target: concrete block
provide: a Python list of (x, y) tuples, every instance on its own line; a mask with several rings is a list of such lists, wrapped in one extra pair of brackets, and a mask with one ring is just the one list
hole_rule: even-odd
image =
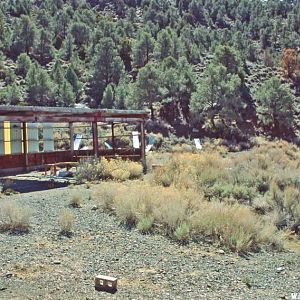
[(99, 275), (95, 277), (95, 289), (99, 291), (102, 291), (110, 293), (115, 293), (117, 290), (117, 278), (111, 277), (109, 276)]

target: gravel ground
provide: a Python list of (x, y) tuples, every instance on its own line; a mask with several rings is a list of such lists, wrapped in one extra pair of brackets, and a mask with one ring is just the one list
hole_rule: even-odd
[[(134, 229), (130, 231), (120, 226), (116, 218), (92, 209), (93, 203), (89, 198), (90, 190), (80, 187), (76, 188), (84, 198), (82, 208), (72, 210), (76, 216), (74, 235), (70, 238), (59, 236), (58, 217), (60, 210), (67, 206), (74, 189), (70, 188), (8, 196), (0, 199), (15, 199), (33, 210), (32, 227), (29, 233), (21, 236), (12, 235), (5, 233), (0, 234), (0, 300), (13, 299), (121, 299), (291, 299), (291, 293), (300, 293), (300, 254), (296, 249), (278, 253), (261, 253), (243, 257), (230, 253), (226, 253), (212, 246), (195, 244), (181, 246), (164, 237), (156, 235), (142, 235)], [(119, 279), (117, 292), (112, 295), (94, 290), (94, 276), (99, 274), (113, 276)]]

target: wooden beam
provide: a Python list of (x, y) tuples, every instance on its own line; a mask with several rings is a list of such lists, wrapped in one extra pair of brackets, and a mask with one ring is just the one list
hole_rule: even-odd
[(111, 125), (112, 133), (112, 146), (114, 153), (115, 151), (115, 140), (114, 125), (116, 124), (112, 123)]
[(91, 117), (80, 117), (72, 116), (68, 117), (40, 116), (25, 116), (20, 115), (16, 116), (12, 116), (0, 115), (0, 122), (4, 121), (17, 122), (38, 123), (60, 123), (79, 122), (77, 123), (93, 122), (95, 118)]
[(23, 145), (24, 161), (24, 167), (25, 171), (27, 171), (28, 161), (28, 155), (27, 138), (27, 133), (26, 122), (23, 122), (22, 125), (22, 129), (23, 135), (22, 133), (23, 138), (22, 143), (23, 141)]
[(102, 117), (97, 119), (99, 120), (97, 121), (102, 122), (113, 122), (117, 123), (117, 122), (121, 123), (140, 122), (145, 118), (129, 117)]
[(69, 124), (70, 140), (70, 147), (72, 156), (74, 156), (74, 129), (73, 122), (70, 122)]
[(95, 158), (98, 158), (99, 154), (98, 156), (98, 147), (99, 149), (98, 140), (98, 130), (97, 121), (93, 121), (92, 124), (93, 141), (93, 145), (94, 153)]
[(146, 146), (146, 142), (145, 138), (146, 140), (145, 131), (145, 125), (143, 120), (141, 123), (141, 159), (145, 172), (147, 168), (146, 161), (146, 150), (145, 152)]

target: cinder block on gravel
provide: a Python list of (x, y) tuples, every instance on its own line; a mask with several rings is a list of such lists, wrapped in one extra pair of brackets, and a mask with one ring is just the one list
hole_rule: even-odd
[(95, 289), (99, 291), (102, 291), (110, 293), (115, 293), (117, 290), (117, 278), (111, 277), (109, 276), (99, 275), (95, 277)]

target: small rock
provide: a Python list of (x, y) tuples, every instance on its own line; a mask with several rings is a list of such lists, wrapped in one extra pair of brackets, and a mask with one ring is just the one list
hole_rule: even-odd
[(94, 211), (98, 210), (98, 206), (94, 205), (91, 209), (93, 211)]
[(221, 255), (225, 254), (225, 251), (221, 249), (216, 252), (219, 254), (223, 254)]
[(53, 264), (58, 265), (62, 264), (61, 263), (59, 260), (55, 260), (54, 262), (53, 260)]
[(279, 267), (275, 270), (279, 273), (285, 270), (285, 267), (281, 266), (282, 267)]
[(11, 278), (13, 275), (13, 273), (6, 273), (5, 276), (7, 278)]

